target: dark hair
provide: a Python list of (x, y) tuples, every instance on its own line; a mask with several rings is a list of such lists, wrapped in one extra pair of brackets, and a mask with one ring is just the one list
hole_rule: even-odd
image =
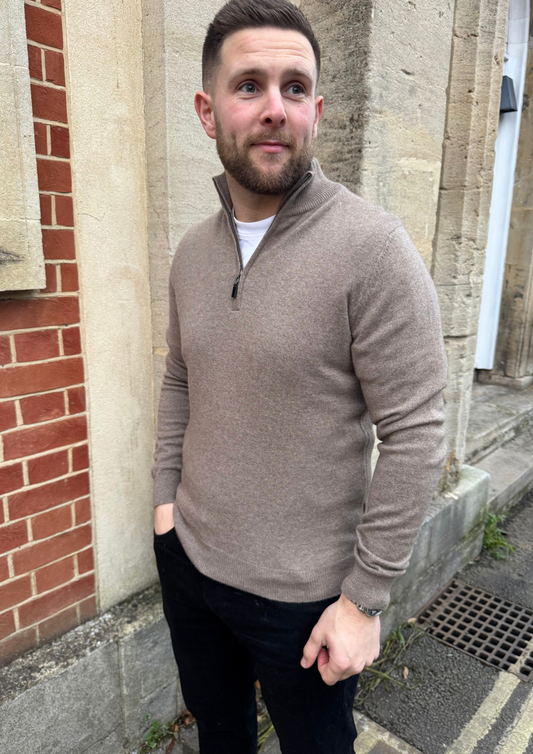
[(230, 0), (218, 12), (208, 28), (204, 42), (202, 56), (202, 77), (204, 90), (220, 60), (220, 53), (223, 42), (230, 35), (245, 28), (261, 28), (269, 26), (282, 29), (297, 31), (304, 35), (311, 44), (316, 61), (317, 75), (317, 82), (320, 70), (320, 47), (309, 22), (300, 9), (287, 0)]

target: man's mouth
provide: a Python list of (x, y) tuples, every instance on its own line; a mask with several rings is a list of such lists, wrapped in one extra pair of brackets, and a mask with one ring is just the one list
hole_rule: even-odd
[(288, 145), (276, 140), (265, 140), (263, 141), (255, 143), (251, 145), (256, 147), (260, 150), (266, 153), (280, 153), (287, 149), (288, 149)]

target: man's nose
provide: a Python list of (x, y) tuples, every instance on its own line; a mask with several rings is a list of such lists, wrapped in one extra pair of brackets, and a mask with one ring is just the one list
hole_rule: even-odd
[(268, 93), (264, 109), (261, 118), (262, 124), (272, 128), (279, 128), (286, 124), (286, 114), (283, 99), (279, 89), (270, 89)]

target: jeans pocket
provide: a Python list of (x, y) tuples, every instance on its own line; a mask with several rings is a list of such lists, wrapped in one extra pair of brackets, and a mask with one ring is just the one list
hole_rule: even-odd
[(154, 528), (154, 540), (157, 541), (164, 541), (167, 539), (171, 540), (175, 534), (176, 536), (176, 531), (174, 526), (169, 530), (161, 534), (157, 534)]

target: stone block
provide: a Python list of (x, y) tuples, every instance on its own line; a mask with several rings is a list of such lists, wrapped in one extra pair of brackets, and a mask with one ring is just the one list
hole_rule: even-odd
[(119, 726), (118, 728), (108, 735), (106, 735), (103, 739), (96, 742), (87, 749), (83, 749), (83, 754), (120, 754), (122, 751), (123, 739), (122, 730), (122, 726)]
[(117, 645), (110, 641), (66, 668), (56, 676), (42, 680), (0, 707), (0, 725), (2, 745), (2, 754), (19, 754), (24, 751), (32, 751), (37, 743), (39, 754), (83, 754), (88, 751), (95, 754), (117, 754), (117, 749), (102, 748), (104, 740), (114, 736), (114, 740), (122, 741), (122, 716)]
[(144, 719), (147, 714), (161, 721), (171, 720), (177, 715), (178, 685), (178, 673), (173, 654), (168, 626), (163, 617), (156, 622), (145, 626), (133, 632), (120, 641), (119, 649), (122, 677), (125, 735), (132, 742), (136, 742), (149, 726)]

